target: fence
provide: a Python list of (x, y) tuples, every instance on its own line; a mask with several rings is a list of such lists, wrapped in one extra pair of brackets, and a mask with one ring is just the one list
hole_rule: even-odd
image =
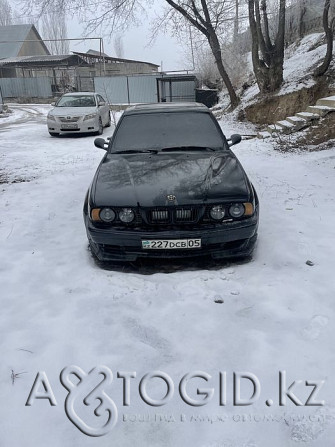
[(3, 100), (1, 86), (0, 87), (0, 113), (4, 112), (3, 111)]
[(149, 75), (118, 76), (106, 77), (94, 77), (95, 91), (105, 97), (110, 104), (151, 103), (165, 101), (169, 102), (188, 101), (195, 101), (195, 94), (196, 80), (195, 76), (184, 76), (182, 75), (168, 76), (161, 74)]
[(45, 77), (39, 77), (37, 78), (0, 78), (0, 86), (2, 93), (3, 98), (16, 98), (20, 97), (27, 98), (31, 97), (34, 98), (47, 98), (53, 96), (51, 85), (51, 78)]
[[(124, 75), (105, 77), (76, 77), (77, 86), (76, 90), (83, 91), (94, 91), (105, 97), (110, 104), (121, 104), (167, 102), (195, 101), (195, 90), (197, 86), (197, 78), (193, 75), (168, 75), (161, 73), (156, 74), (138, 75)], [(0, 86), (3, 98), (38, 98), (45, 99), (64, 93), (55, 89), (54, 80), (50, 77), (34, 77), (30, 78), (0, 78)]]

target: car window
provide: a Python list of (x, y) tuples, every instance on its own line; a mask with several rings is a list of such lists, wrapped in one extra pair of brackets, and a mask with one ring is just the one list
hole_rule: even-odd
[(189, 112), (174, 112), (160, 113), (129, 115), (123, 117), (117, 130), (114, 137), (111, 150), (113, 151), (126, 150), (135, 150), (158, 149), (178, 147), (208, 147), (216, 149), (224, 147), (224, 141), (222, 136), (213, 119), (209, 113)]
[(78, 96), (74, 95), (72, 96), (64, 96), (60, 98), (56, 105), (58, 107), (95, 107), (96, 105), (95, 97), (92, 95), (88, 95)]
[(106, 102), (102, 96), (98, 95), (98, 101), (100, 102), (104, 102), (105, 103)]

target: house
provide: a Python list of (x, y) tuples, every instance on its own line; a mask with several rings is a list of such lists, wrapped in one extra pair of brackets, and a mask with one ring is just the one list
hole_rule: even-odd
[(77, 70), (80, 67), (89, 65), (77, 55), (42, 55), (40, 56), (22, 56), (0, 59), (0, 78), (27, 79), (34, 79), (39, 78), (40, 82), (43, 82), (41, 78), (47, 78), (51, 86), (52, 92), (61, 92), (65, 90), (74, 88), (78, 89), (77, 82)]
[(0, 59), (23, 56), (29, 56), (50, 55), (50, 53), (34, 25), (30, 24), (22, 24), (16, 25), (0, 26)]
[(85, 53), (79, 52), (74, 52), (72, 53), (79, 56), (88, 63), (88, 67), (81, 67), (78, 71), (78, 75), (80, 78), (83, 91), (90, 88), (89, 79), (96, 76), (106, 76), (108, 77), (118, 75), (129, 75), (150, 74), (158, 72), (159, 65), (148, 62), (111, 57), (105, 53), (92, 50), (90, 50)]
[(148, 62), (110, 57), (105, 53), (91, 49), (87, 53), (76, 52), (64, 55), (51, 55), (34, 25), (22, 25), (0, 26), (0, 85), (4, 97), (8, 98), (33, 97), (40, 95), (44, 97), (50, 97), (68, 91), (95, 91), (95, 77), (103, 77), (143, 75), (153, 75), (158, 73), (159, 65)]
[(149, 62), (127, 59), (111, 57), (105, 53), (94, 50), (89, 50), (85, 53), (79, 52), (73, 52), (73, 54), (77, 54), (92, 66), (94, 66), (95, 70), (100, 74), (103, 72), (107, 76), (116, 74), (119, 75), (145, 74), (158, 72), (159, 65), (154, 64)]

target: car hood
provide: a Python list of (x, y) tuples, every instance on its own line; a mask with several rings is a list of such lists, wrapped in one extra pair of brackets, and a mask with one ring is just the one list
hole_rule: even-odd
[(91, 114), (96, 112), (96, 107), (56, 107), (49, 112), (51, 115), (58, 116), (83, 116), (81, 115)]
[(199, 204), (205, 201), (211, 202), (237, 200), (248, 201), (250, 197), (250, 186), (245, 173), (239, 162), (233, 154), (229, 152), (210, 154), (206, 153), (178, 154), (142, 154), (128, 155), (108, 154), (99, 166), (93, 183), (91, 195), (96, 206), (165, 206), (172, 203), (167, 200), (167, 195), (174, 195), (176, 199), (173, 205)]

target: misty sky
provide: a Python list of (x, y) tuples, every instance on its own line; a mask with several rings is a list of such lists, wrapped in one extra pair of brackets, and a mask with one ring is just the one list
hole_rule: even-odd
[[(150, 36), (150, 27), (151, 19), (160, 8), (157, 0), (146, 13), (148, 17), (138, 17), (142, 23), (140, 26), (130, 26), (127, 30), (122, 33), (116, 33), (121, 35), (123, 43), (123, 57), (127, 59), (141, 60), (159, 65), (163, 64), (163, 70), (166, 71), (192, 69), (192, 64), (190, 60), (185, 60), (185, 49), (171, 35), (160, 33), (157, 37), (155, 42), (149, 46)], [(32, 23), (37, 27), (43, 39), (42, 21), (37, 19), (36, 11), (30, 16), (20, 13), (20, 0), (8, 0), (13, 12), (13, 19), (19, 21), (19, 23)], [(78, 17), (74, 16), (69, 13), (67, 20), (67, 28), (68, 38), (79, 38), (83, 36), (85, 25), (79, 21)], [(104, 37), (104, 50), (109, 56), (116, 57), (113, 41), (113, 35), (111, 41), (105, 36), (107, 31), (102, 29), (91, 34), (89, 37)], [(90, 49), (99, 50), (99, 41), (84, 41), (80, 43), (70, 42), (70, 51), (80, 51), (85, 52)]]
[[(168, 34), (159, 34), (156, 40), (152, 45), (148, 46), (150, 38), (149, 20), (144, 18), (142, 26), (133, 26), (123, 33), (118, 33), (122, 35), (124, 58), (137, 60), (141, 60), (159, 65), (163, 62), (163, 71), (174, 70), (192, 69), (190, 61), (185, 61), (184, 53), (185, 51), (182, 46), (178, 44), (177, 40), (173, 38)], [(75, 16), (67, 20), (68, 34), (69, 38), (81, 37), (84, 27)], [(99, 42), (91, 40), (78, 44), (74, 42), (70, 42), (70, 50), (75, 51), (86, 51), (91, 48), (99, 51)], [(107, 38), (104, 38), (104, 46), (105, 52), (110, 56), (116, 56), (112, 38), (109, 42)], [(101, 37), (98, 32), (89, 37)]]

